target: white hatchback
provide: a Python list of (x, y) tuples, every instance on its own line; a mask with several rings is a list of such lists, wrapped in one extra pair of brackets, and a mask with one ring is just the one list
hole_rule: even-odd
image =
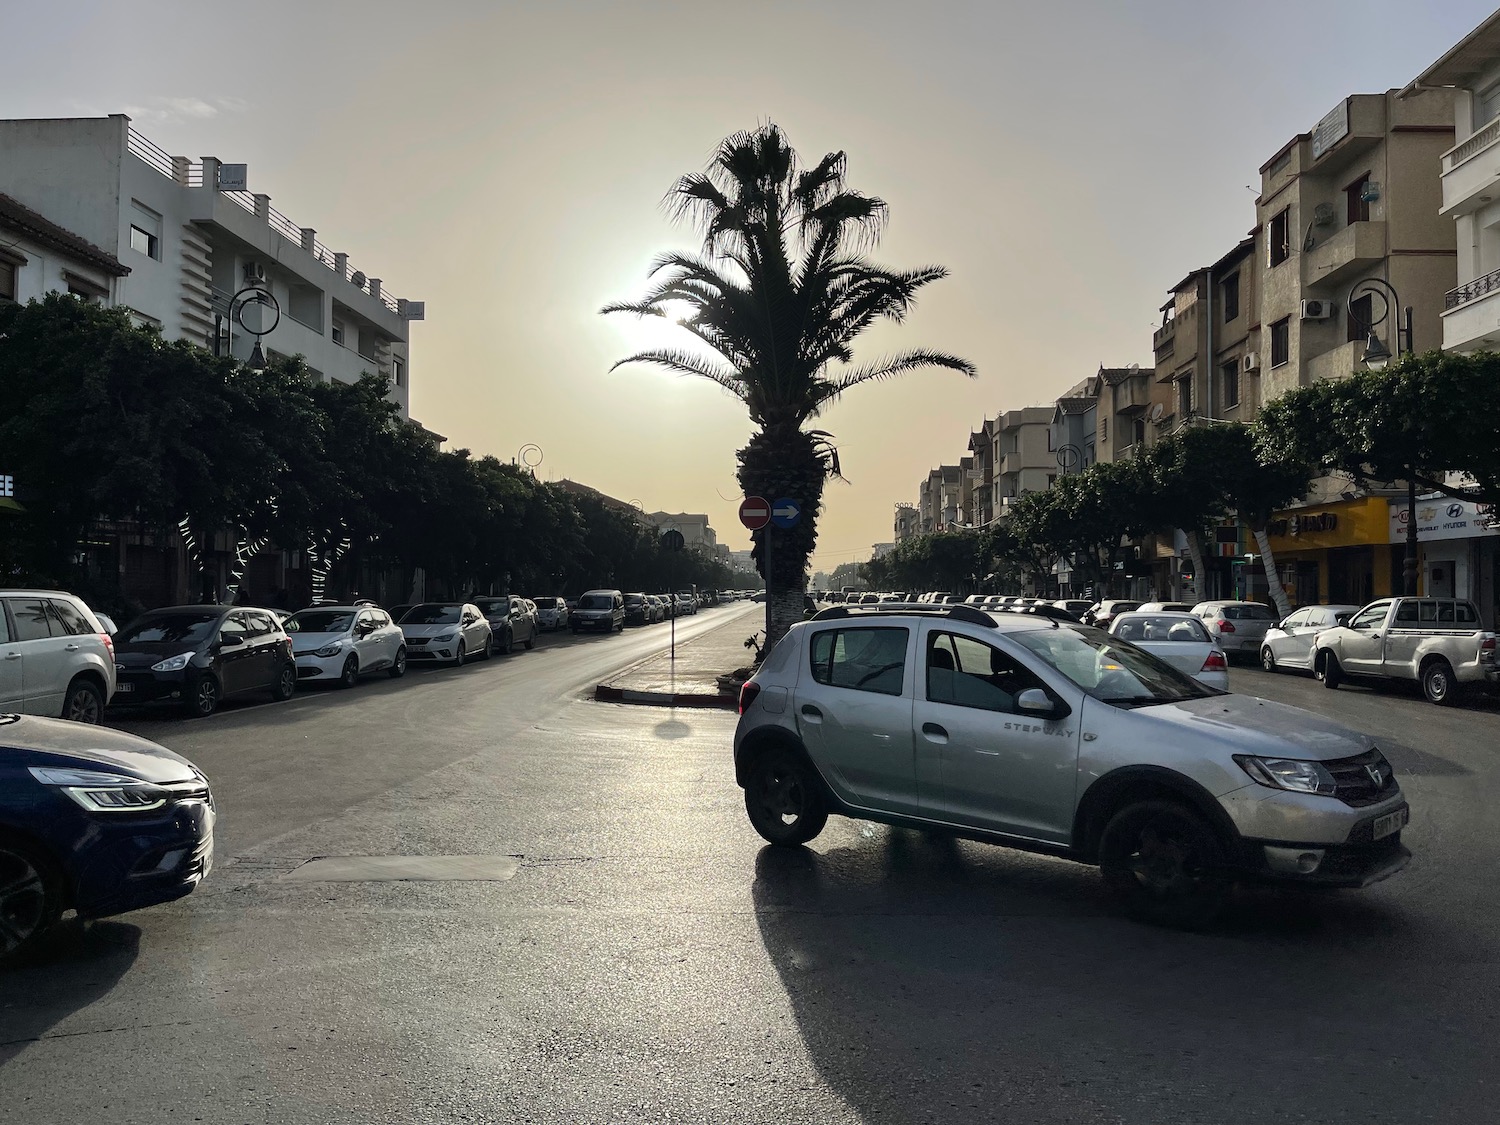
[(1207, 686), (1222, 691), (1229, 690), (1227, 656), (1211, 638), (1201, 620), (1187, 612), (1135, 612), (1117, 615), (1110, 623), (1109, 634), (1150, 653)]
[(394, 679), (404, 675), (407, 660), (404, 634), (385, 611), (373, 606), (316, 606), (289, 616), (284, 626), (292, 642), (299, 680), (337, 681), (344, 688), (353, 687), (361, 675), (384, 670)]

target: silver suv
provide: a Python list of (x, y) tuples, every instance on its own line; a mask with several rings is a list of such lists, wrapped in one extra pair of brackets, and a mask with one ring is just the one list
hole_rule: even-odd
[(742, 691), (734, 748), (735, 772), (752, 826), (773, 845), (800, 845), (819, 835), (830, 813), (939, 831), (1096, 865), (1133, 917), (1168, 925), (1197, 926), (1214, 917), (1236, 881), (1265, 880), (1360, 888), (1400, 871), (1411, 857), (1400, 841), (1409, 811), (1391, 767), (1370, 738), (1301, 709), (1208, 688), (1137, 647), (1041, 607), (1024, 614), (984, 613), (965, 606), (917, 606), (873, 611), (835, 607), (791, 628)]
[(115, 666), (112, 639), (84, 602), (72, 594), (50, 590), (0, 590), (0, 702), (0, 711), (49, 716), (96, 724), (102, 720), (103, 711), (115, 690)]

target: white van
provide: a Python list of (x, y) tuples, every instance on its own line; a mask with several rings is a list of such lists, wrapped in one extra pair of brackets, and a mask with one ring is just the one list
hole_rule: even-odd
[(576, 634), (584, 629), (608, 632), (625, 629), (624, 594), (618, 590), (591, 590), (582, 595), (570, 616), (571, 631)]

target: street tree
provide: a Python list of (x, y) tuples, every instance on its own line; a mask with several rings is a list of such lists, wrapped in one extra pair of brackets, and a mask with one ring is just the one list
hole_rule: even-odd
[(939, 265), (898, 272), (876, 265), (862, 253), (875, 244), (888, 214), (886, 202), (847, 188), (845, 153), (830, 153), (805, 170), (777, 125), (770, 124), (725, 138), (706, 172), (683, 176), (669, 195), (678, 218), (690, 220), (704, 237), (700, 254), (665, 253), (653, 264), (650, 289), (640, 300), (609, 305), (603, 311), (676, 319), (697, 342), (693, 349), (653, 349), (631, 355), (614, 366), (642, 361), (714, 382), (743, 403), (758, 430), (737, 454), (739, 481), (746, 495), (796, 498), (802, 507), (800, 523), (770, 536), (755, 533), (755, 555), (760, 573), (768, 578), (768, 640), (773, 642), (803, 614), (803, 595), (826, 479), (839, 471), (828, 433), (807, 426), (837, 398), (854, 387), (924, 367), (947, 368), (973, 377), (976, 369), (968, 361), (936, 351), (914, 350), (856, 366), (853, 351), (855, 339), (877, 320), (903, 321), (922, 287), (947, 275)]

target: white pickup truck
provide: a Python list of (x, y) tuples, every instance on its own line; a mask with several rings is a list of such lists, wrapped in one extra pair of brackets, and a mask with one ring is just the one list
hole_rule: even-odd
[(1380, 600), (1367, 605), (1351, 617), (1347, 624), (1318, 633), (1313, 646), (1315, 675), (1331, 690), (1347, 680), (1363, 678), (1418, 681), (1427, 700), (1440, 705), (1453, 704), (1472, 686), (1500, 682), (1500, 669), (1496, 660), (1496, 633), (1485, 631), (1474, 604), (1463, 599), (1401, 597)]

